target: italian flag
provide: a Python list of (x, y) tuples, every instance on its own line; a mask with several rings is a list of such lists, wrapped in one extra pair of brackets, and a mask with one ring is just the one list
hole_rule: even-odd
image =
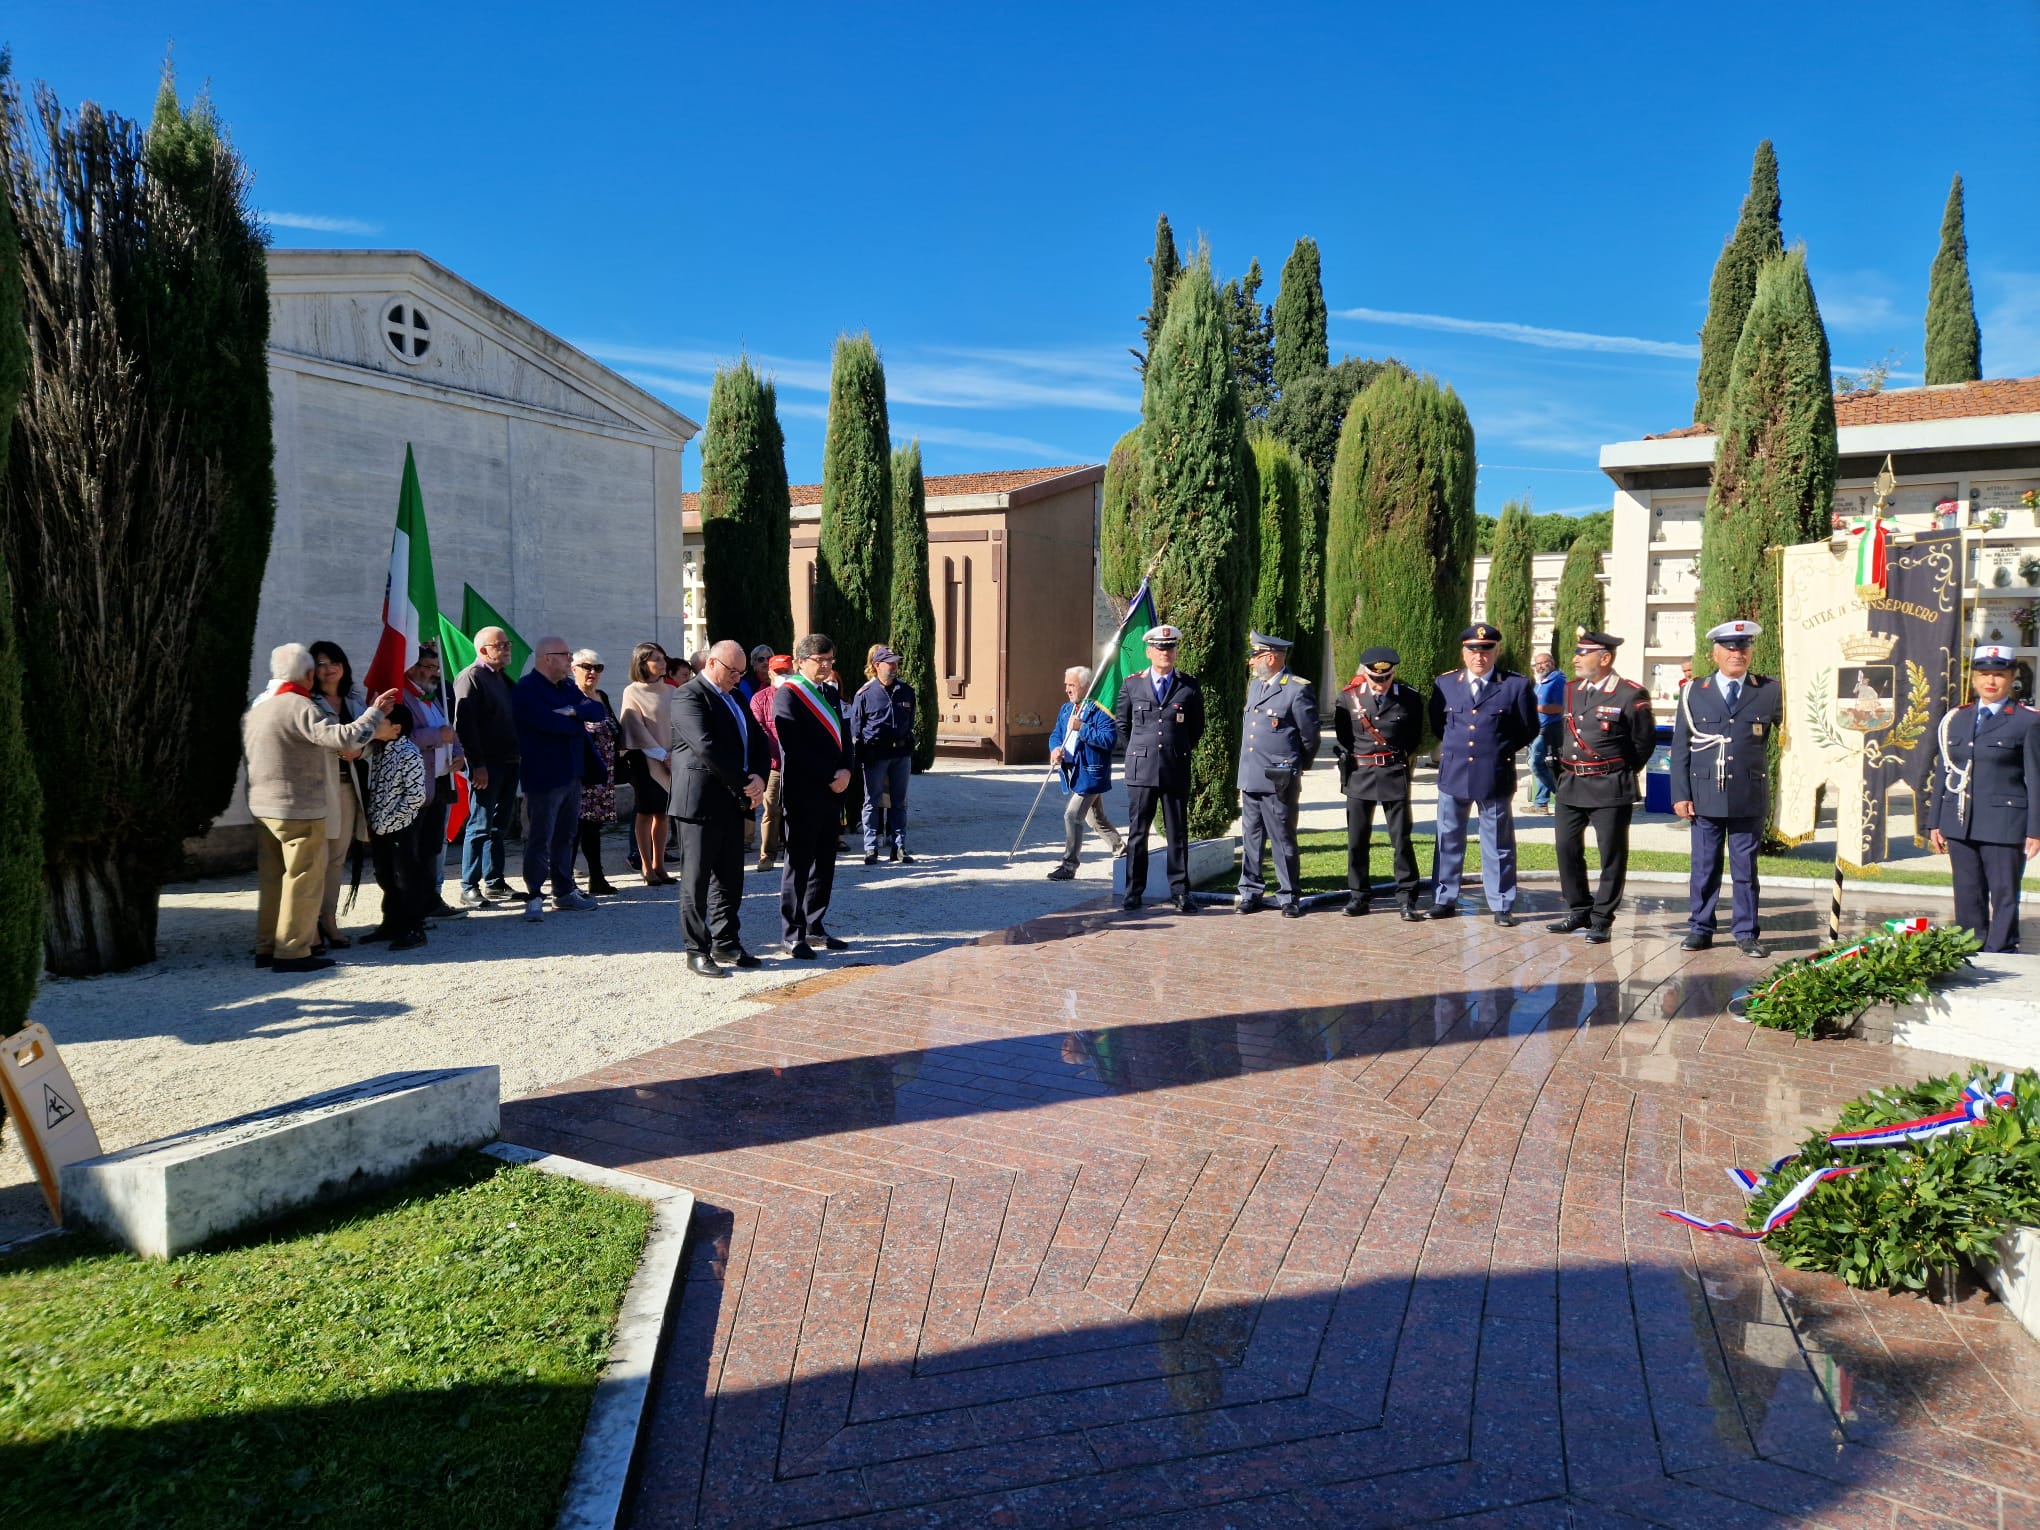
[(370, 696), (403, 686), (405, 673), (417, 659), (421, 640), (436, 640), (441, 632), (427, 528), (412, 450), (408, 442), (384, 600), (382, 634), (363, 682)]

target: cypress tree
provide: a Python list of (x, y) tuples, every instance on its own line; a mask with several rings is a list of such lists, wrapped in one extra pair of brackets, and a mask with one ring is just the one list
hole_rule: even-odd
[(1255, 586), (1250, 601), (1248, 620), (1251, 630), (1284, 637), (1301, 644), (1302, 636), (1298, 626), (1298, 595), (1303, 517), (1307, 510), (1302, 497), (1300, 462), (1289, 448), (1264, 434), (1250, 441), (1257, 506), (1256, 564)]
[(1321, 692), (1323, 688), (1324, 628), (1324, 551), (1327, 515), (1326, 497), (1309, 462), (1291, 446), (1299, 483), (1299, 499), (1295, 647), (1291, 650), (1289, 667)]
[(717, 371), (713, 380), (702, 452), (700, 503), (703, 535), (705, 619), (713, 640), (735, 639), (748, 648), (769, 642), (776, 652), (791, 652), (794, 636), (788, 567), (790, 563), (789, 491), (782, 429), (776, 413), (776, 387), (742, 357), (735, 366)]
[[(24, 664), (15, 637), (13, 595), (4, 560), (0, 560), (0, 1037), (14, 1033), (25, 1023), (43, 961), (43, 859), (40, 788), (24, 731), (20, 687)], [(0, 469), (6, 464), (12, 420), (28, 374), (28, 346), (24, 323), (20, 249), (9, 199), (0, 193)], [(0, 79), (10, 70), (7, 54), (0, 49)]]
[(1491, 552), (1486, 595), (1485, 619), (1502, 632), (1501, 663), (1520, 672), (1529, 673), (1529, 658), (1533, 648), (1533, 539), (1529, 506), (1523, 501), (1511, 500), (1504, 505)]
[(1326, 605), (1337, 676), (1355, 671), (1361, 650), (1378, 643), (1394, 647), (1402, 656), (1404, 679), (1428, 696), (1434, 675), (1458, 666), (1458, 635), (1466, 625), (1475, 539), (1475, 440), (1469, 416), (1454, 392), (1433, 377), (1386, 371), (1353, 401), (1342, 429), (1333, 480), (1327, 543)]
[(859, 685), (868, 649), (874, 643), (889, 642), (893, 495), (890, 440), (883, 368), (869, 333), (839, 336), (834, 353), (823, 466), (823, 494), (816, 573), (815, 614), (817, 629), (835, 639), (846, 696)]
[(1318, 488), (1320, 508), (1327, 504), (1340, 431), (1351, 401), (1386, 368), (1400, 369), (1401, 363), (1347, 357), (1335, 366), (1292, 379), (1272, 405), (1267, 420), (1268, 431), (1296, 449), (1308, 465)]
[(1124, 608), (1137, 592), (1151, 546), (1140, 516), (1140, 426), (1134, 427), (1116, 443), (1108, 457), (1101, 495), (1100, 540), (1100, 575), (1102, 588)]
[(1149, 308), (1142, 313), (1143, 331), (1142, 349), (1136, 352), (1137, 369), (1144, 374), (1165, 319), (1170, 295), (1182, 271), (1182, 266), (1167, 215), (1158, 214), (1154, 251), (1148, 261), (1151, 271), (1151, 299)]
[(1765, 263), (1783, 255), (1777, 163), (1771, 142), (1765, 139), (1756, 149), (1749, 187), (1736, 226), (1717, 261), (1710, 284), (1708, 313), (1702, 329), (1694, 423), (1715, 423), (1728, 386), (1736, 348), (1754, 296), (1758, 274)]
[(1327, 328), (1328, 318), (1322, 287), (1319, 249), (1313, 239), (1299, 238), (1283, 268), (1280, 290), (1275, 304), (1272, 371), (1274, 388), (1281, 393), (1300, 377), (1321, 371), (1329, 365)]
[(1221, 293), (1231, 335), (1231, 343), (1243, 410), (1249, 420), (1265, 418), (1274, 399), (1272, 379), (1272, 310), (1257, 299), (1264, 279), (1257, 259), (1253, 260), (1245, 277), (1227, 281)]
[(1146, 372), (1140, 457), (1140, 497), (1150, 550), (1166, 541), (1167, 551), (1153, 581), (1157, 614), (1184, 631), (1177, 662), (1202, 683), (1208, 727), (1192, 761), (1190, 831), (1205, 838), (1226, 833), (1235, 817), (1239, 717), (1244, 704), (1247, 610), (1252, 588), (1253, 507), (1250, 499), (1252, 466), (1224, 316), (1206, 252), (1201, 251), (1175, 287)]
[(940, 707), (936, 690), (934, 613), (932, 605), (925, 486), (921, 451), (917, 440), (893, 453), (891, 467), (893, 490), (893, 570), (890, 597), (890, 644), (901, 656), (900, 676), (912, 686), (917, 700), (912, 770), (923, 773), (934, 763)]
[(1953, 179), (1944, 213), (1939, 250), (1932, 264), (1926, 317), (1925, 380), (1928, 385), (1974, 381), (1981, 377), (1980, 338), (1968, 270), (1963, 185), (1959, 173)]
[(1577, 537), (1569, 547), (1554, 601), (1554, 656), (1570, 674), (1570, 644), (1579, 630), (1602, 630), (1605, 622), (1605, 589), (1598, 577), (1602, 559), (1611, 544), (1607, 525), (1596, 525)]
[(1760, 673), (1778, 675), (1780, 652), (1777, 575), (1765, 551), (1827, 537), (1837, 469), (1837, 440), (1828, 345), (1801, 248), (1764, 266), (1735, 358), (1718, 437), (1710, 493), (1703, 524), (1695, 630), (1704, 631), (1725, 619), (1752, 618), (1765, 628), (1753, 649), (1752, 667)]
[(157, 215), (187, 222), (189, 238), (151, 241), (152, 269), (135, 285), (157, 389), (180, 410), (185, 452), (215, 464), (216, 518), (190, 648), (180, 659), (178, 684), (190, 689), (194, 710), (187, 746), (191, 762), (168, 801), (169, 823), (181, 838), (203, 833), (232, 800), (242, 756), (238, 720), (246, 705), (258, 606), (275, 520), (272, 413), (267, 356), (269, 321), (265, 236), (250, 205), (251, 173), (229, 142), (212, 102), (203, 91), (188, 110), (179, 105), (173, 74), (166, 63), (145, 145), (146, 175), (176, 211)]

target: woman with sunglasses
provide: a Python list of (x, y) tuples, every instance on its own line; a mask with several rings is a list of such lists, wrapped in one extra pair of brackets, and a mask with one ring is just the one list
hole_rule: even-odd
[(615, 818), (615, 767), (621, 728), (609, 698), (598, 685), (606, 667), (597, 651), (586, 648), (574, 652), (571, 661), (572, 674), (583, 694), (600, 703), (605, 715), (604, 721), (587, 721), (584, 725), (602, 767), (601, 781), (584, 779), (578, 828), (577, 851), (588, 867), (587, 892), (594, 896), (614, 896), (616, 889), (605, 877), (601, 862), (601, 829)]

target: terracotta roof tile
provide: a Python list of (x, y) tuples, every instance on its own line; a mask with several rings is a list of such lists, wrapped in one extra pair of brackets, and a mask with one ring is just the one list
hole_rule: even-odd
[[(1836, 394), (1837, 427), (2040, 412), (2040, 376), (2012, 379), (1992, 379), (1951, 385)], [(1680, 439), (1714, 434), (1710, 426), (1694, 425), (1643, 437), (1647, 440)]]
[[(942, 497), (1010, 493), (1060, 476), (1084, 471), (1086, 465), (1061, 466), (929, 476), (925, 480), (926, 495), (930, 500)], [(790, 487), (790, 505), (794, 508), (821, 504), (823, 485), (805, 484)], [(683, 494), (683, 514), (699, 516), (699, 494), (695, 490)]]

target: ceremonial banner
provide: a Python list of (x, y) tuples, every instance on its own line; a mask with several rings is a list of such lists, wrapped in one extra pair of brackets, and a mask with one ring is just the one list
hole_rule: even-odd
[(1892, 541), (1883, 554), (1885, 591), (1862, 587), (1860, 547), (1820, 543), (1783, 549), (1781, 577), (1782, 649), (1786, 703), (1776, 830), (1791, 843), (1812, 838), (1820, 800), (1831, 802), (1836, 815), (1838, 858), (1846, 872), (1888, 858), (1889, 803), (1898, 787), (1910, 788), (1918, 808), (1933, 747), (1933, 728), (1956, 696), (1961, 674), (1962, 532), (1950, 529)]

